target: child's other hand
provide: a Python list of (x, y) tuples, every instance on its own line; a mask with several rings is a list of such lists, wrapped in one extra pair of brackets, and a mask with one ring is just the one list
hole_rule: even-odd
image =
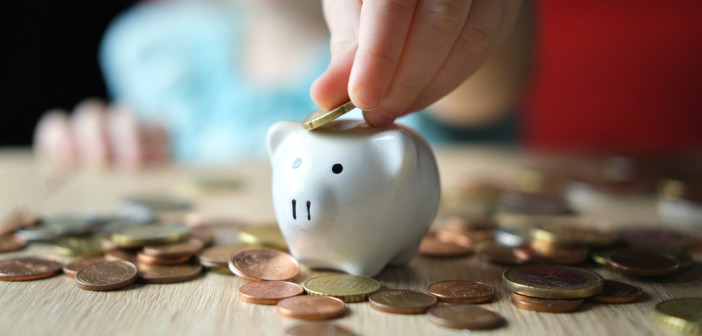
[(320, 107), (331, 108), (344, 102), (350, 98), (356, 106), (364, 110), (364, 117), (370, 125), (380, 127), (390, 124), (396, 117), (425, 108), (452, 91), (468, 78), (480, 65), (492, 49), (509, 34), (520, 10), (522, 0), (364, 0), (324, 0), (324, 14), (331, 33), (332, 60), (326, 72), (319, 77), (311, 89), (312, 98)]
[(34, 149), (39, 158), (52, 164), (63, 166), (75, 166), (82, 165), (96, 167), (104, 167), (112, 165), (123, 168), (132, 169), (147, 165), (162, 163), (168, 159), (168, 138), (164, 128), (140, 124), (131, 112), (117, 106), (107, 106), (101, 100), (89, 99), (78, 104), (70, 116), (63, 110), (52, 110), (45, 113), (37, 125), (34, 136)]

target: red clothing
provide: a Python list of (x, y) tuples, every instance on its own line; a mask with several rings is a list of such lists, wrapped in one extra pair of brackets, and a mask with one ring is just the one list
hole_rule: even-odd
[(529, 147), (543, 149), (580, 149), (656, 153), (702, 147), (702, 1), (627, 0), (535, 0), (536, 52), (535, 76), (525, 108), (525, 140)]

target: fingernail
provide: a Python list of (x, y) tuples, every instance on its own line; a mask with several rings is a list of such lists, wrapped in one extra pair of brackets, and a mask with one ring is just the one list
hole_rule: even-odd
[(373, 110), (379, 104), (380, 100), (380, 93), (376, 90), (364, 87), (360, 87), (351, 93), (351, 99), (355, 105), (363, 110)]
[(395, 117), (382, 109), (378, 109), (371, 111), (364, 111), (364, 117), (367, 123), (371, 126), (380, 128), (385, 127), (393, 123)]

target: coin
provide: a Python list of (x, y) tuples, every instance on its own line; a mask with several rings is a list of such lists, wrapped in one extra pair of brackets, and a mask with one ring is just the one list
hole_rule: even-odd
[(119, 247), (136, 247), (153, 244), (170, 243), (174, 243), (182, 241), (188, 238), (189, 232), (187, 226), (176, 224), (170, 225), (149, 225), (128, 229), (120, 233), (112, 235), (112, 240), (115, 245)]
[(338, 317), (345, 313), (345, 305), (343, 301), (337, 298), (329, 296), (315, 296), (301, 295), (283, 299), (277, 303), (277, 310), (281, 315), (292, 318), (310, 320), (317, 320), (328, 319)]
[(139, 206), (156, 212), (163, 211), (183, 210), (187, 210), (193, 207), (193, 204), (187, 200), (165, 195), (144, 195), (138, 196), (127, 197), (122, 200), (127, 206)]
[(274, 280), (287, 281), (295, 280), (299, 273), (299, 265), (298, 261), (287, 253), (272, 249), (264, 248), (248, 248), (237, 252), (232, 255), (228, 264), (231, 271), (235, 274), (250, 281), (270, 281)]
[(51, 240), (65, 235), (86, 233), (95, 227), (100, 223), (96, 215), (90, 214), (85, 214), (80, 213), (76, 214), (68, 214), (44, 218), (39, 224), (30, 228), (24, 228), (17, 230), (16, 234), (20, 235), (24, 239), (30, 241), (42, 241)]
[(103, 261), (89, 265), (79, 271), (75, 276), (76, 281), (79, 287), (86, 290), (99, 291), (108, 291), (124, 287), (130, 285), (136, 280), (137, 274), (137, 268), (133, 263), (126, 261), (120, 260), (118, 261)]
[(472, 248), (470, 248), (452, 243), (448, 243), (440, 240), (434, 235), (431, 234), (424, 237), (421, 242), (419, 248), (418, 253), (423, 256), (430, 257), (460, 257), (470, 255), (472, 252)]
[(329, 123), (347, 113), (355, 108), (355, 105), (350, 101), (342, 105), (331, 110), (320, 108), (309, 115), (303, 119), (302, 123), (303, 127), (307, 130), (313, 130)]
[(73, 277), (77, 274), (77, 272), (91, 264), (98, 262), (104, 261), (104, 258), (98, 257), (100, 258), (91, 258), (78, 260), (64, 266), (63, 269), (63, 273), (68, 276)]
[(192, 238), (200, 240), (204, 246), (209, 246), (214, 243), (215, 237), (214, 231), (210, 228), (201, 224), (200, 226), (193, 226), (189, 227), (190, 231), (190, 235)]
[(617, 250), (609, 248), (605, 248), (607, 249), (602, 249), (592, 250), (590, 253), (590, 259), (596, 263), (597, 264), (603, 266), (609, 266), (608, 261), (607, 261), (610, 255), (614, 253)]
[(670, 328), (679, 332), (689, 334), (702, 334), (702, 298), (686, 297), (688, 298), (679, 298), (663, 301), (659, 303), (655, 306), (656, 314), (655, 314), (657, 321)]
[(76, 257), (86, 257), (102, 255), (105, 251), (103, 244), (104, 235), (91, 235), (89, 236), (75, 236), (59, 238), (54, 244), (54, 248), (58, 254), (65, 256)]
[(401, 314), (423, 314), (437, 302), (437, 298), (432, 295), (415, 291), (403, 289), (398, 290), (386, 290), (373, 293), (369, 298), (370, 306), (377, 310), (390, 313)]
[(531, 234), (533, 239), (548, 241), (560, 244), (571, 245), (606, 246), (614, 244), (618, 238), (618, 234), (611, 232), (604, 232), (591, 228), (552, 223), (553, 224), (541, 224), (533, 228)]
[(244, 285), (239, 288), (239, 296), (242, 301), (256, 304), (271, 305), (276, 304), (283, 299), (299, 295), (304, 293), (303, 288), (295, 283), (283, 281), (264, 281), (262, 282), (254, 282)]
[(560, 313), (571, 312), (579, 309), (582, 305), (584, 300), (582, 298), (576, 299), (553, 299), (537, 298), (519, 294), (517, 293), (511, 293), (511, 301), (513, 305), (521, 309), (541, 312)]
[(140, 251), (137, 255), (137, 262), (150, 265), (163, 265), (161, 266), (170, 265), (178, 265), (183, 264), (187, 262), (191, 259), (191, 256), (185, 255), (187, 256), (173, 257), (158, 257), (147, 255)]
[(105, 254), (105, 259), (108, 260), (121, 260), (128, 261), (134, 263), (138, 262), (137, 261), (137, 254), (132, 252), (128, 250), (115, 249), (113, 250), (107, 251)]
[(596, 273), (583, 269), (568, 266), (554, 265), (528, 265), (510, 268), (504, 271), (502, 276), (504, 285), (511, 291), (528, 296), (543, 298), (566, 299), (573, 298), (580, 298), (592, 296), (601, 292), (603, 284), (603, 278)]
[(313, 323), (309, 324), (302, 324), (293, 326), (289, 328), (285, 331), (285, 336), (352, 336), (356, 335), (353, 332), (346, 328), (338, 325), (325, 323)]
[(428, 315), (431, 321), (435, 323), (449, 328), (474, 330), (489, 329), (499, 326), (503, 321), (502, 316), (493, 310), (473, 305), (459, 304), (461, 305), (454, 305), (434, 306), (428, 311)]
[(496, 264), (512, 266), (522, 264), (524, 263), (524, 261), (516, 257), (513, 252), (513, 248), (508, 246), (503, 245), (496, 242), (486, 242), (481, 244), (477, 252), (480, 259), (484, 261)]
[[(198, 257), (200, 262), (203, 266), (212, 267), (221, 267), (228, 268), (228, 264), (231, 258), (234, 253), (244, 249), (244, 247), (238, 246), (213, 246), (203, 250)], [(231, 273), (229, 270), (227, 273)]]
[(677, 248), (688, 249), (694, 244), (695, 240), (690, 235), (686, 235), (679, 232), (668, 229), (658, 228), (632, 228), (619, 231), (620, 239), (626, 244), (632, 246), (665, 246)]
[(445, 281), (436, 282), (428, 286), (428, 291), (433, 295), (437, 297), (440, 301), (450, 303), (461, 303), (465, 304), (482, 303), (490, 301), (495, 297), (495, 290), (490, 286), (483, 283), (464, 280), (449, 280)]
[(591, 301), (603, 303), (617, 304), (620, 303), (627, 303), (635, 301), (641, 296), (643, 292), (641, 288), (633, 284), (624, 282), (605, 279), (602, 292), (594, 296), (587, 298)]
[(164, 258), (170, 258), (187, 256), (188, 257), (195, 255), (201, 252), (203, 248), (203, 242), (195, 238), (191, 238), (186, 241), (178, 243), (159, 245), (148, 245), (143, 247), (142, 254), (150, 256)]
[(140, 279), (144, 282), (149, 283), (160, 283), (160, 284), (181, 282), (197, 278), (202, 272), (202, 265), (183, 264), (185, 265), (164, 266), (152, 265), (140, 265), (138, 274)]
[(12, 233), (0, 235), (0, 253), (3, 253), (23, 249), (26, 245), (26, 240), (17, 235)]
[(308, 294), (313, 295), (334, 296), (346, 302), (361, 302), (366, 300), (369, 295), (380, 289), (380, 283), (376, 280), (368, 277), (343, 274), (328, 274), (311, 278), (305, 281), (302, 286)]
[(62, 263), (56, 260), (46, 257), (19, 257), (0, 261), (0, 280), (5, 281), (18, 281), (39, 279), (53, 276), (61, 272), (63, 267)]
[(246, 244), (274, 248), (284, 251), (288, 250), (287, 244), (278, 226), (276, 225), (248, 225), (242, 227), (239, 232), (238, 237), (241, 242)]
[(516, 257), (524, 261), (534, 263), (557, 264), (565, 264), (569, 265), (581, 263), (588, 258), (588, 248), (581, 246), (564, 246), (549, 242), (539, 241), (534, 241), (520, 245), (512, 250)]
[(673, 257), (667, 254), (650, 251), (646, 251), (638, 249), (622, 249), (615, 252), (608, 257), (608, 263), (613, 269), (626, 274), (640, 276), (660, 276), (674, 273), (680, 266), (679, 262)]

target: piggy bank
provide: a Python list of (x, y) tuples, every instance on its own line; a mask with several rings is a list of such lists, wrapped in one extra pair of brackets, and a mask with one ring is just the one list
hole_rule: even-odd
[(356, 275), (374, 276), (387, 265), (405, 264), (417, 254), (419, 244), (436, 214), (440, 197), (440, 182), (436, 162), (430, 147), (416, 132), (404, 126), (394, 125), (380, 129), (371, 127), (359, 120), (339, 120), (312, 131), (305, 130), (298, 122), (278, 122), (269, 129), (267, 138), (268, 150), (272, 166), (272, 190), (274, 206), (279, 226), (293, 256), (311, 268), (334, 269)]

